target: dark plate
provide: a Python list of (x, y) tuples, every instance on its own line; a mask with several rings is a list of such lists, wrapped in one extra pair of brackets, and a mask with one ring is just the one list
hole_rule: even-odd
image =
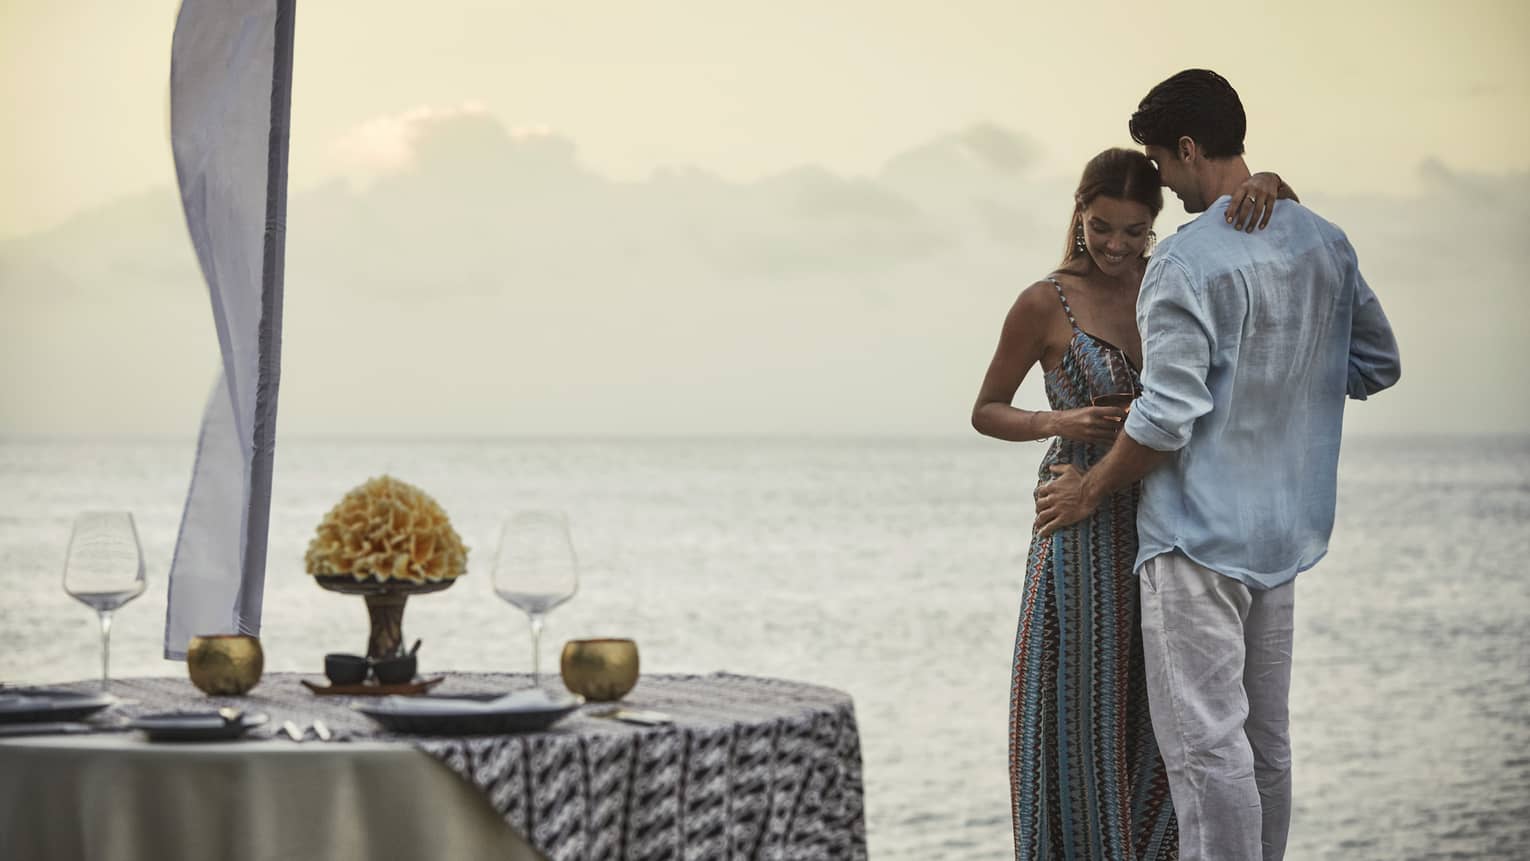
[(95, 725), (78, 722), (66, 721), (62, 722), (37, 722), (0, 724), (0, 739), (50, 735), (110, 733), (124, 731), (125, 727)]
[[(470, 735), (509, 734), (545, 730), (580, 707), (580, 699), (571, 699), (544, 707), (508, 709), (501, 711), (426, 712), (412, 711), (407, 704), (401, 706), (383, 703), (357, 703), (351, 706), (391, 732), (428, 735)], [(430, 696), (410, 697), (414, 701), (440, 699), (489, 701), (498, 697), (497, 693), (434, 698)]]
[(141, 716), (127, 724), (129, 728), (143, 731), (151, 741), (185, 742), (233, 740), (240, 737), (251, 728), (264, 724), (269, 719), (263, 714), (242, 714), (235, 720), (227, 721), (215, 712), (202, 713), (168, 713)]
[(31, 688), (6, 688), (0, 695), (0, 723), (13, 723), (75, 721), (112, 706), (118, 701), (108, 693), (87, 693)]

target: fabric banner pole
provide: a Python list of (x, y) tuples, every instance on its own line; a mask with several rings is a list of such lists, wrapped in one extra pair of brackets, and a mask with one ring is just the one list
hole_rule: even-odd
[(260, 632), (279, 382), (295, 0), (184, 0), (177, 19), (171, 58), (171, 141), (188, 231), (208, 287), (223, 365), (205, 409), (192, 476), (170, 572), (164, 651), (166, 658), (182, 658), (191, 635)]

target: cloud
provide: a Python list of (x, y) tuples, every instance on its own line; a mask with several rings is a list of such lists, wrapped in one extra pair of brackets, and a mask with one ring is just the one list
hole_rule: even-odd
[[(973, 126), (911, 146), (870, 176), (844, 176), (811, 164), (751, 183), (730, 181), (681, 165), (634, 182), (616, 182), (584, 168), (574, 140), (547, 129), (515, 130), (476, 105), (406, 111), (345, 137), (372, 147), (362, 183), (335, 180), (294, 194), (290, 202), (282, 412), (287, 431), (430, 433), (967, 433), (966, 414), (1005, 312), (1016, 293), (1056, 265), (1074, 178), (1039, 173), (1032, 140), (992, 125)], [(207, 306), (172, 188), (89, 213), (48, 233), (0, 244), (0, 368), (0, 431), (52, 431), (97, 426), (106, 402), (112, 427), (189, 434), (217, 360)], [(1345, 228), (1398, 330), (1407, 369), (1400, 389), (1353, 410), (1350, 428), (1393, 431), (1459, 429), (1455, 406), (1472, 404), (1472, 429), (1510, 430), (1530, 425), (1530, 405), (1503, 397), (1500, 367), (1513, 367), (1530, 331), (1527, 303), (1529, 174), (1477, 175), (1431, 161), (1420, 166), (1425, 191), (1416, 197), (1334, 195), (1302, 187), (1304, 201)], [(1046, 407), (1033, 373), (1020, 403)], [(1175, 211), (1160, 218), (1161, 235), (1185, 218)]]
[[(473, 292), (494, 292), (523, 274), (598, 268), (611, 259), (642, 258), (671, 268), (698, 261), (714, 269), (717, 279), (794, 278), (821, 272), (882, 272), (905, 261), (936, 254), (968, 234), (989, 235), (992, 218), (995, 188), (1027, 163), (1032, 147), (1021, 137), (988, 125), (950, 134), (894, 159), (888, 170), (875, 177), (846, 177), (809, 165), (750, 183), (730, 183), (689, 167), (659, 171), (644, 182), (614, 182), (583, 169), (573, 141), (546, 129), (508, 130), (487, 112), (477, 109), (418, 109), (364, 124), (372, 133), (347, 135), (347, 139), (383, 142), (386, 169), (363, 184), (331, 185), (293, 199), (291, 223), (310, 218), (327, 241), (322, 253), (365, 242), (368, 253), (352, 257), (351, 272), (337, 280), (373, 290), (408, 292), (410, 282)], [(288, 251), (304, 261), (301, 237), (295, 232)]]
[[(1361, 258), (1362, 268), (1379, 293), (1398, 296), (1405, 314), (1418, 308), (1439, 327), (1468, 328), (1479, 333), (1530, 336), (1530, 294), (1522, 287), (1530, 273), (1530, 243), (1526, 243), (1530, 214), (1530, 173), (1487, 175), (1451, 169), (1437, 159), (1428, 159), (1418, 166), (1424, 192), (1413, 199), (1370, 194), (1327, 198), (1319, 191), (1308, 195), (1320, 212), (1346, 229)], [(1440, 340), (1437, 332), (1421, 336), (1421, 347), (1429, 349)], [(1460, 344), (1462, 351), (1474, 351), (1470, 345)]]
[(992, 124), (981, 123), (960, 131), (950, 133), (898, 155), (890, 160), (883, 171), (884, 176), (929, 174), (936, 177), (948, 177), (960, 173), (995, 174), (1022, 174), (1039, 162), (1039, 150), (1028, 138)]
[(378, 179), (418, 167), (421, 157), (432, 157), (431, 149), (448, 154), (457, 149), (473, 150), (482, 145), (473, 138), (531, 141), (555, 137), (552, 129), (545, 125), (520, 126), (506, 130), (490, 113), (483, 103), (470, 100), (456, 105), (444, 106), (418, 106), (400, 112), (372, 117), (340, 135), (329, 145), (328, 150), (340, 173), (357, 186), (365, 186)]
[(1493, 175), (1479, 174), (1451, 169), (1436, 157), (1430, 157), (1421, 163), (1418, 170), (1427, 196), (1436, 198), (1456, 208), (1494, 208), (1519, 218), (1519, 227), (1530, 222), (1530, 202), (1526, 193), (1530, 188), (1530, 172)]
[(811, 219), (848, 219), (894, 222), (904, 221), (919, 217), (918, 207), (910, 200), (870, 180), (838, 177), (823, 169), (806, 168), (769, 180), (767, 185), (779, 185), (784, 195), (790, 198), (789, 205), (796, 215)]
[(1456, 433), (1465, 431), (1521, 432), (1530, 427), (1530, 399), (1505, 395), (1503, 377), (1518, 374), (1525, 343), (1530, 343), (1530, 295), (1524, 286), (1530, 278), (1530, 244), (1526, 244), (1526, 225), (1530, 223), (1530, 173), (1490, 175), (1451, 169), (1435, 158), (1419, 164), (1423, 193), (1408, 198), (1380, 194), (1327, 196), (1320, 190), (1303, 191), (1303, 199), (1346, 231), (1358, 254), (1362, 272), (1380, 298), (1397, 334), (1405, 372), (1398, 388), (1351, 410), (1346, 427), (1394, 432)]

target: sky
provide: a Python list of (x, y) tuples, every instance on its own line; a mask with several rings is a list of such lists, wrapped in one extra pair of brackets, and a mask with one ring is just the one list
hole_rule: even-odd
[[(1528, 333), (1525, 179), (1530, 175), (1530, 6), (1516, 2), (1299, 2), (1231, 4), (1169, 19), (1162, 4), (795, 2), (438, 2), (433, 4), (300, 2), (297, 14), (283, 423), (294, 432), (511, 433), (968, 433), (965, 417), (1012, 294), (1051, 268), (1072, 182), (1084, 160), (1106, 146), (1130, 144), (1124, 121), (1150, 86), (1186, 66), (1214, 67), (1237, 86), (1249, 115), (1249, 163), (1281, 172), (1315, 208), (1347, 228), (1404, 344), (1405, 385), (1356, 420), (1367, 431), (1462, 430), (1438, 405), (1459, 398), (1468, 353), (1508, 362)], [(193, 433), (217, 356), (210, 315), (177, 216), (166, 120), (168, 60), (176, 3), (0, 0), (0, 109), (10, 121), (0, 144), (0, 358), (0, 433)], [(385, 215), (422, 202), (454, 213), (452, 233), (394, 214), (411, 256), (390, 265), (432, 285), (432, 303), (389, 284), (376, 242), (357, 230), (357, 207)], [(801, 200), (841, 200), (852, 191), (863, 206), (915, 207), (905, 221), (802, 220)], [(415, 349), (354, 367), (361, 333), (334, 331), (347, 314), (376, 335), (412, 324)], [(414, 386), (428, 414), (400, 417), (357, 393), (394, 377)], [(1469, 430), (1523, 430), (1530, 408), (1482, 389), (1489, 402)], [(485, 252), (513, 224), (519, 241), (569, 250), (508, 260)], [(509, 160), (522, 166), (493, 199), (459, 175), (500, 171)], [(1003, 141), (1015, 164), (964, 168), (983, 138)], [(640, 233), (648, 240), (601, 265), (568, 259)], [(635, 315), (665, 336), (641, 339), (612, 314)], [(616, 424), (596, 405), (628, 398), (629, 417)], [(1158, 232), (1188, 220), (1171, 202)], [(684, 243), (655, 224), (710, 244)], [(452, 244), (479, 229), (483, 243)]]

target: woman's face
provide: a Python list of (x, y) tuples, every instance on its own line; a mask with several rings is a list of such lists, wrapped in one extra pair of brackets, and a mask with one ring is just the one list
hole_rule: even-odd
[(1103, 196), (1098, 196), (1081, 212), (1086, 245), (1090, 255), (1098, 267), (1107, 275), (1122, 276), (1131, 272), (1136, 259), (1141, 257), (1148, 242), (1148, 233), (1152, 225), (1152, 214), (1148, 207), (1138, 202)]

